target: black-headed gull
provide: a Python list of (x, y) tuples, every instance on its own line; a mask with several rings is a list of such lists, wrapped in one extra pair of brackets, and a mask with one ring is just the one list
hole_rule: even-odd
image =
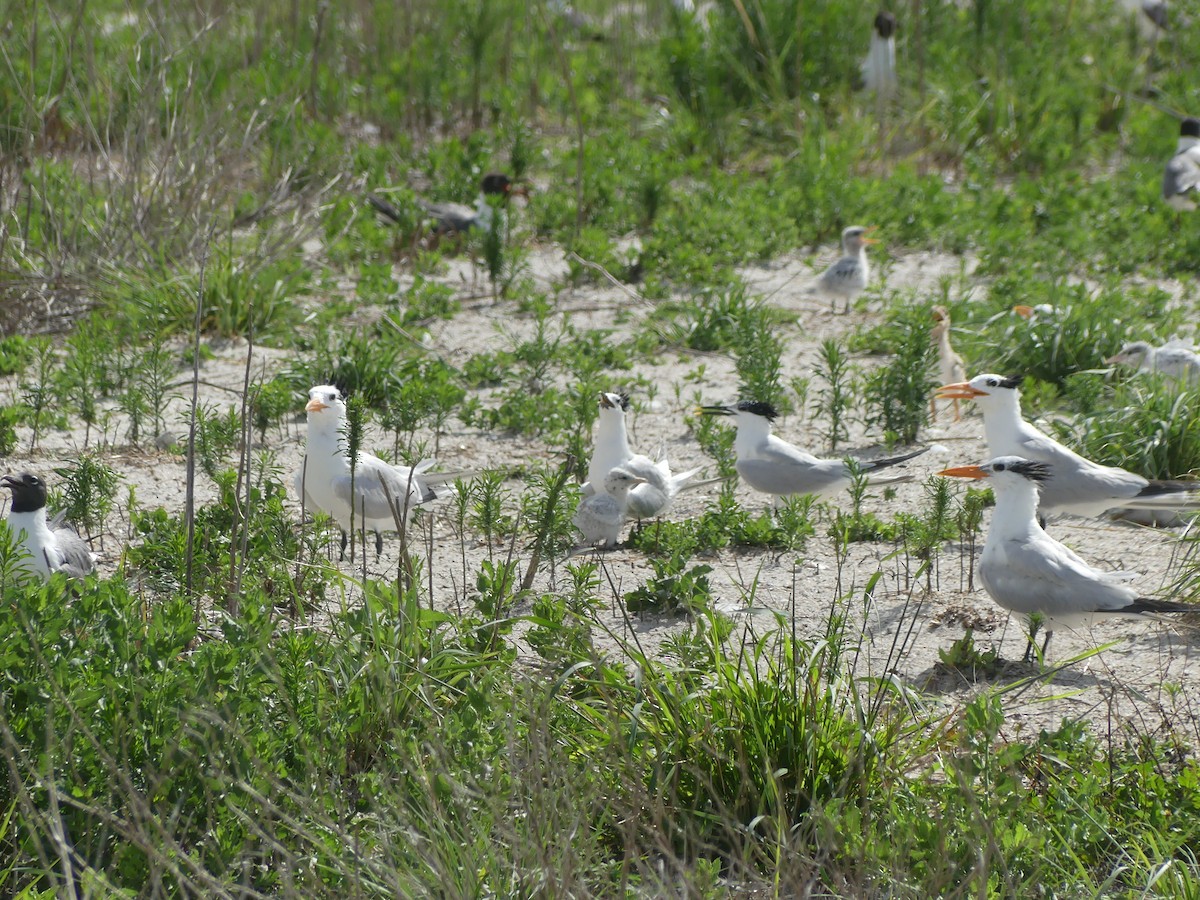
[(72, 529), (65, 527), (54, 527), (46, 520), (47, 490), (45, 482), (37, 476), (27, 472), (0, 478), (0, 484), (12, 491), (12, 504), (6, 523), (24, 554), (19, 563), (21, 568), (44, 578), (53, 572), (60, 571), (80, 579), (94, 570), (96, 558), (85, 541)]

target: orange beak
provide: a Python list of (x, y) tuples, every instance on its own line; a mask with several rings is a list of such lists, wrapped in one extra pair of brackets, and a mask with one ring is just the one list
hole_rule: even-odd
[(974, 388), (968, 382), (960, 382), (946, 385), (939, 387), (935, 393), (935, 398), (940, 399), (973, 399), (980, 396), (987, 396), (988, 392)]
[(1013, 306), (1012, 311), (1024, 319), (1030, 319), (1034, 313), (1034, 309), (1029, 306), (1021, 304)]
[(1104, 360), (1105, 364), (1114, 365), (1123, 362), (1122, 356), (1123, 355), (1119, 353), (1110, 357), (1109, 357)]
[(936, 473), (941, 476), (980, 479), (990, 477), (979, 465), (968, 465), (966, 466), (953, 467)]
[(314, 398), (307, 403), (305, 408), (307, 412), (313, 413), (328, 409), (327, 405), (318, 399)]
[[(871, 245), (881, 243), (878, 239), (863, 236), (860, 240), (863, 244)], [(878, 226), (870, 226), (865, 229), (865, 233), (869, 233), (875, 231)]]

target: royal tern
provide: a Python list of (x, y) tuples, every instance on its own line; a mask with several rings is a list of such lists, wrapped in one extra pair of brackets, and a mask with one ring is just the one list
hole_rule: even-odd
[(342, 530), (341, 550), (343, 557), (351, 522), (351, 500), (353, 484), (353, 516), (355, 529), (375, 531), (377, 556), (382, 552), (382, 531), (396, 529), (398, 518), (406, 524), (415, 507), (435, 499), (429, 483), (439, 483), (455, 476), (428, 473), (434, 460), (426, 460), (414, 467), (394, 466), (367, 452), (360, 450), (352, 478), (350, 458), (345, 450), (346, 405), (338, 388), (327, 384), (311, 388), (307, 406), (307, 444), (304, 462), (294, 478), (294, 487), (306, 511), (320, 510), (332, 516)]
[(895, 37), (897, 22), (895, 15), (886, 11), (880, 11), (875, 17), (871, 34), (869, 51), (861, 66), (865, 88), (883, 98), (894, 95), (898, 84), (896, 72)]
[[(769, 403), (743, 401), (734, 406), (701, 406), (702, 414), (734, 417), (736, 429), (734, 445), (737, 473), (755, 490), (772, 495), (777, 499), (784, 496), (811, 494), (819, 496), (830, 496), (850, 486), (854, 476), (846, 461), (841, 459), (820, 459), (771, 434), (771, 424), (778, 414)], [(870, 476), (875, 471), (910, 459), (924, 452), (927, 447), (907, 453), (882, 459), (859, 461), (858, 466), (861, 473), (868, 474), (868, 484), (882, 485), (912, 480), (913, 475)]]
[(1163, 177), (1162, 190), (1163, 199), (1177, 211), (1190, 211), (1196, 208), (1194, 193), (1200, 183), (1200, 119), (1190, 117), (1183, 120), (1180, 127), (1180, 135), (1175, 152), (1166, 165)]
[[(931, 333), (938, 354), (939, 379), (941, 383), (961, 382), (967, 378), (965, 364), (961, 356), (953, 350), (950, 341), (950, 316), (946, 307), (938, 305), (933, 308), (932, 312), (934, 323)], [(961, 416), (958, 399), (952, 400), (955, 422), (959, 421)], [(937, 419), (936, 399), (931, 399), (930, 404), (931, 421)]]
[[(431, 202), (418, 197), (418, 203), (433, 221), (435, 232), (439, 234), (461, 234), (477, 228), (484, 231), (490, 231), (496, 216), (491, 197), (501, 198), (501, 203), (505, 203), (512, 194), (528, 195), (525, 187), (514, 183), (508, 175), (501, 173), (489, 173), (482, 179), (480, 192), (474, 208), (462, 204), (450, 202)], [(404, 223), (406, 219), (402, 212), (387, 200), (375, 194), (369, 194), (366, 199), (378, 212), (399, 223)]]
[[(1046, 632), (1042, 655), (1056, 626), (1082, 625), (1097, 617), (1195, 611), (1197, 607), (1143, 597), (1125, 582), (1137, 575), (1130, 573), (1106, 573), (1093, 568), (1071, 550), (1046, 534), (1038, 521), (1038, 491), (1055, 477), (1052, 465), (1015, 456), (1000, 456), (980, 465), (954, 467), (938, 473), (943, 476), (989, 480), (994, 489), (996, 504), (984, 545), (979, 568), (980, 579), (989, 596), (1003, 608), (1026, 617), (1040, 616)], [(1024, 658), (1029, 659), (1033, 648), (1032, 629)]]
[(1200, 482), (1152, 481), (1121, 468), (1101, 465), (1086, 459), (1043, 433), (1022, 418), (1018, 391), (1023, 377), (1005, 377), (993, 374), (981, 374), (967, 382), (945, 385), (937, 390), (936, 396), (941, 399), (972, 399), (978, 404), (982, 413), (989, 453), (998, 456), (1014, 456), (1051, 465), (1051, 474), (1041, 484), (1041, 514), (1047, 517), (1061, 512), (1093, 518), (1115, 508), (1174, 509), (1197, 505), (1200, 500), (1193, 492), (1200, 488)]
[(603, 481), (603, 491), (586, 498), (580, 502), (573, 519), (573, 523), (580, 533), (586, 545), (591, 546), (599, 545), (610, 549), (618, 543), (621, 529), (629, 517), (627, 506), (631, 491), (645, 480), (623, 467), (617, 467), (608, 472)]
[(629, 492), (628, 516), (635, 519), (650, 519), (665, 515), (674, 499), (680, 491), (701, 486), (712, 482), (693, 482), (701, 468), (695, 468), (676, 474), (671, 473), (669, 462), (665, 457), (656, 462), (644, 455), (633, 453), (629, 445), (625, 417), (630, 401), (628, 395), (620, 393), (601, 392), (599, 398), (599, 414), (593, 453), (588, 470), (588, 480), (581, 489), (585, 497), (604, 490), (606, 475), (619, 466), (643, 480)]
[(61, 571), (72, 577), (79, 578), (94, 570), (96, 558), (85, 541), (72, 529), (65, 527), (54, 527), (48, 522), (46, 513), (47, 493), (45, 482), (34, 474), (23, 473), (0, 478), (0, 484), (12, 491), (12, 504), (6, 523), (22, 553), (18, 566), (25, 571), (45, 578), (52, 572)]
[(1158, 373), (1173, 379), (1194, 383), (1200, 380), (1200, 356), (1191, 348), (1181, 343), (1172, 342), (1157, 348), (1143, 340), (1125, 344), (1119, 352), (1106, 360), (1107, 364), (1119, 364), (1131, 366), (1139, 370)]
[(866, 252), (866, 245), (878, 243), (875, 239), (865, 236), (876, 227), (850, 226), (842, 232), (842, 257), (825, 271), (818, 280), (817, 287), (831, 297), (831, 310), (836, 310), (836, 300), (839, 296), (845, 300), (844, 312), (848, 312), (851, 302), (867, 288), (870, 282), (870, 270)]

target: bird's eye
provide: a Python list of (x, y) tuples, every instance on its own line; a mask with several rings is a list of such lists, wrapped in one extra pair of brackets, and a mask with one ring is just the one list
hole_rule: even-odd
[(990, 386), (994, 387), (998, 385), (998, 380), (993, 378), (989, 378), (986, 383)]
[(994, 465), (994, 471), (1005, 471), (1006, 466), (1002, 463), (998, 463)]

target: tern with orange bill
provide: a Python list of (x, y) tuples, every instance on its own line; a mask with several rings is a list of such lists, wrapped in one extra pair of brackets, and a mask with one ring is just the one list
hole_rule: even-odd
[(1173, 480), (1150, 480), (1122, 468), (1097, 464), (1081, 456), (1026, 422), (1021, 413), (1019, 389), (1023, 376), (1007, 377), (989, 373), (976, 376), (969, 381), (945, 385), (936, 392), (937, 399), (967, 399), (975, 401), (982, 412), (989, 453), (998, 456), (1014, 456), (1051, 465), (1051, 472), (1041, 483), (1041, 513), (1043, 517), (1064, 513), (1087, 517), (1102, 516), (1106, 511), (1122, 508), (1166, 510), (1200, 507), (1200, 482)]
[(1039, 622), (1046, 630), (1042, 656), (1056, 627), (1075, 627), (1099, 618), (1118, 615), (1147, 617), (1162, 613), (1193, 612), (1199, 607), (1144, 597), (1126, 582), (1138, 577), (1136, 573), (1106, 572), (1093, 568), (1068, 547), (1048, 536), (1038, 521), (1038, 492), (1053, 480), (1056, 474), (1052, 465), (1015, 456), (1000, 456), (980, 465), (958, 466), (939, 472), (943, 476), (987, 480), (994, 490), (996, 505), (984, 544), (979, 567), (980, 580), (990, 597), (1003, 608), (1032, 620), (1024, 660), (1032, 657), (1034, 632)]

